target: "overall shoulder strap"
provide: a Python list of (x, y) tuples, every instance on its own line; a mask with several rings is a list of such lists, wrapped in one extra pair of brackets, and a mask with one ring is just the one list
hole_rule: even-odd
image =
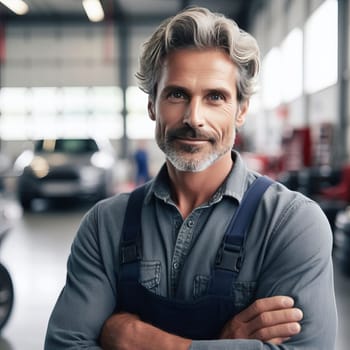
[(248, 189), (245, 193), (242, 200), (240, 205), (236, 211), (229, 225), (227, 230), (225, 239), (228, 244), (235, 244), (236, 242), (240, 243), (244, 237), (247, 230), (248, 226), (251, 222), (255, 214), (257, 208), (263, 195), (267, 189), (273, 182), (271, 179), (265, 176), (259, 176)]
[(139, 269), (139, 261), (142, 257), (142, 253), (141, 222), (141, 215), (145, 194), (145, 186), (140, 186), (130, 193), (130, 196), (128, 201), (121, 235), (120, 248), (120, 257), (121, 279), (138, 281)]
[(267, 189), (273, 182), (270, 178), (263, 176), (257, 178), (245, 193), (241, 202), (230, 222), (224, 236), (222, 244), (218, 251), (211, 283), (209, 291), (210, 294), (219, 294), (230, 295), (233, 283), (236, 279), (239, 272), (243, 256), (243, 243), (249, 226), (252, 221), (261, 198)]

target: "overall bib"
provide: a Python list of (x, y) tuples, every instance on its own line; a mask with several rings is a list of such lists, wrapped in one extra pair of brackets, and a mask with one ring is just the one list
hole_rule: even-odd
[(142, 258), (141, 235), (141, 212), (144, 195), (144, 186), (140, 187), (131, 193), (126, 212), (120, 246), (121, 268), (119, 282), (117, 290), (118, 299), (117, 311), (124, 311), (138, 315), (140, 319), (170, 333), (194, 340), (204, 340), (217, 339), (226, 322), (238, 312), (235, 307), (235, 302), (232, 292), (233, 285), (239, 272), (243, 254), (243, 244), (247, 229), (262, 196), (272, 182), (268, 177), (258, 177), (246, 192), (240, 205), (231, 220), (220, 247), (217, 253), (215, 265), (212, 274), (208, 294), (190, 302), (160, 296), (148, 290), (139, 283), (140, 262)]

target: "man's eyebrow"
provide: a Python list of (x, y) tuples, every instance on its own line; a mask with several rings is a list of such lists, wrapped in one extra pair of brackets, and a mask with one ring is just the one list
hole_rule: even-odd
[(215, 89), (215, 87), (206, 89), (205, 91), (208, 93), (218, 93), (228, 96), (232, 95), (232, 92), (228, 89), (225, 88), (221, 86), (220, 87), (216, 87)]
[(177, 85), (169, 85), (163, 88), (165, 89), (162, 90), (162, 94), (165, 94), (172, 91), (180, 91), (186, 93), (184, 94), (189, 94), (189, 90), (181, 86)]

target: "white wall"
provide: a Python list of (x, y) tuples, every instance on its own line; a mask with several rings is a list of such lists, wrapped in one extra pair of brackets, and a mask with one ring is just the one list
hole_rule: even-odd
[(52, 26), (48, 25), (25, 25), (11, 24), (6, 27), (6, 59), (2, 67), (2, 76), (1, 85), (7, 87), (25, 86), (29, 87), (66, 86), (111, 86), (118, 85), (119, 75), (117, 64), (118, 56), (116, 39), (113, 35), (114, 28), (106, 25), (95, 25), (91, 26), (77, 25)]

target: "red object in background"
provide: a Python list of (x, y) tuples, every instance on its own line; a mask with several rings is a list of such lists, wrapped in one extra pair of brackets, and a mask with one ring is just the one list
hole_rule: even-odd
[(331, 200), (339, 200), (344, 201), (350, 203), (350, 164), (345, 164), (342, 170), (340, 182), (336, 185), (325, 188), (320, 191), (320, 195), (326, 199)]
[(310, 167), (312, 164), (312, 148), (311, 133), (311, 129), (309, 128), (303, 128), (298, 130), (301, 140), (302, 144), (303, 156), (304, 167)]
[(4, 63), (5, 61), (5, 53), (6, 55), (5, 48), (5, 26), (0, 24), (0, 63)]
[(283, 170), (288, 171), (297, 171), (303, 168), (312, 166), (312, 153), (311, 130), (308, 126), (304, 128), (293, 129), (289, 136), (283, 140)]
[(332, 123), (323, 122), (318, 125), (313, 127), (313, 132), (314, 136), (313, 141), (313, 166), (332, 166), (332, 151), (333, 141), (334, 127)]

